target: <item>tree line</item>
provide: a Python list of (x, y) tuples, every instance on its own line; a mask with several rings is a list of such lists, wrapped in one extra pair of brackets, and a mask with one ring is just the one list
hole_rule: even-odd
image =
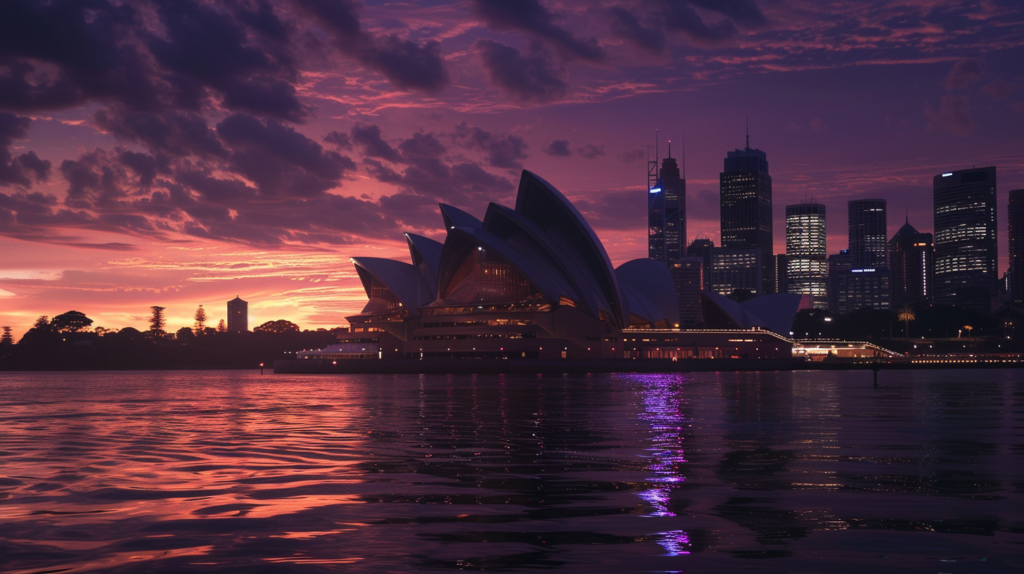
[(195, 313), (193, 327), (183, 327), (172, 333), (166, 332), (165, 307), (153, 305), (149, 308), (148, 329), (143, 331), (130, 327), (114, 329), (94, 325), (94, 320), (76, 309), (51, 317), (41, 316), (15, 344), (11, 327), (5, 325), (0, 342), (0, 370), (75, 369), (166, 369), (189, 368), (257, 368), (261, 362), (268, 366), (275, 360), (287, 357), (303, 349), (321, 348), (336, 342), (338, 333), (344, 328), (308, 330), (303, 331), (293, 322), (283, 319), (264, 322), (249, 332), (229, 332), (223, 319), (214, 327), (210, 327), (205, 309), (200, 305)]

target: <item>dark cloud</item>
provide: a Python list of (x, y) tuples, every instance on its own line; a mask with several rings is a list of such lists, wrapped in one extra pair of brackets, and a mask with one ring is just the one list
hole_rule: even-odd
[(478, 14), (492, 27), (499, 30), (518, 29), (529, 33), (556, 46), (563, 55), (577, 59), (593, 62), (601, 62), (605, 60), (605, 52), (594, 38), (580, 39), (565, 29), (554, 24), (552, 14), (537, 0), (521, 0), (514, 2), (506, 0), (474, 0), (473, 4)]
[(402, 89), (437, 92), (449, 79), (436, 41), (417, 43), (394, 36), (374, 37), (361, 29), (355, 4), (347, 1), (295, 0), (306, 10), (297, 11), (263, 0), (242, 0), (215, 3), (192, 0), (155, 0), (137, 3), (105, 0), (37, 2), (33, 0), (6, 0), (0, 3), (0, 109), (32, 111), (68, 108), (94, 101), (136, 112), (204, 112), (217, 107), (299, 123), (309, 116), (310, 109), (300, 102), (295, 85), (300, 72), (300, 37), (308, 38), (309, 14), (333, 37), (335, 45), (343, 54), (382, 74)]
[(402, 159), (400, 153), (395, 149), (382, 138), (380, 128), (375, 125), (358, 125), (352, 128), (351, 134), (351, 138), (354, 143), (359, 146), (364, 155), (384, 159), (391, 162), (398, 162)]
[(158, 172), (167, 173), (170, 171), (165, 157), (158, 159), (148, 154), (135, 152), (127, 150), (122, 150), (118, 157), (121, 163), (133, 171), (135, 175), (139, 178), (139, 182), (142, 187), (149, 187), (153, 182), (156, 177)]
[[(401, 173), (376, 160), (367, 158), (363, 162), (369, 174), (380, 182), (396, 185), (403, 196), (416, 196), (430, 200), (413, 202), (406, 210), (412, 209), (412, 205), (426, 206), (419, 216), (428, 217), (430, 211), (436, 211), (436, 203), (440, 201), (468, 207), (485, 205), (488, 201), (500, 199), (515, 188), (509, 179), (491, 174), (475, 163), (459, 160), (454, 161), (446, 156), (447, 149), (433, 133), (416, 133), (398, 144), (396, 162), (406, 165)], [(514, 136), (499, 136), (461, 124), (450, 136), (466, 148), (487, 150), (489, 161), (512, 162), (524, 155), (525, 142)], [(372, 132), (377, 140), (383, 141), (377, 126), (363, 126), (362, 132)], [(423, 220), (410, 219), (408, 225), (421, 225)], [(393, 204), (382, 200), (381, 205), (386, 209)]]
[(572, 155), (572, 152), (569, 148), (569, 140), (554, 140), (543, 150), (547, 155), (559, 157), (568, 157)]
[(202, 199), (214, 203), (240, 206), (247, 202), (256, 200), (257, 191), (241, 180), (233, 179), (224, 179), (215, 177), (206, 171), (195, 169), (184, 169), (177, 172), (175, 181), (192, 190), (196, 191)]
[(398, 147), (402, 154), (403, 160), (410, 163), (416, 163), (438, 159), (446, 150), (445, 146), (441, 144), (433, 134), (415, 133), (409, 138), (400, 143)]
[(383, 183), (388, 183), (392, 184), (401, 182), (403, 178), (401, 174), (380, 162), (371, 158), (364, 158), (363, 163), (366, 167), (367, 172), (375, 179)]
[(605, 146), (602, 144), (586, 144), (577, 150), (580, 156), (589, 159), (593, 159), (605, 155)]
[(137, 107), (152, 107), (159, 99), (159, 89), (143, 54), (133, 42), (124, 41), (141, 22), (132, 6), (115, 4), (101, 0), (86, 2), (67, 1), (42, 3), (31, 0), (6, 0), (0, 3), (0, 107), (13, 110), (43, 110), (70, 107), (92, 99), (117, 101)]
[(324, 28), (338, 35), (339, 41), (353, 41), (359, 38), (362, 33), (361, 26), (357, 15), (358, 7), (356, 3), (349, 0), (296, 0), (296, 4), (303, 8), (313, 15)]
[[(751, 29), (762, 27), (767, 23), (767, 19), (754, 0), (653, 0), (640, 4), (646, 11), (642, 14), (623, 6), (614, 6), (609, 9), (613, 33), (641, 49), (655, 53), (662, 52), (666, 41), (665, 31), (685, 34), (694, 44), (707, 47), (716, 45), (737, 35), (739, 27)], [(713, 20), (706, 19), (694, 8), (713, 13), (718, 17)]]
[(26, 117), (20, 117), (12, 113), (0, 112), (0, 186), (8, 186), (15, 185), (23, 187), (30, 187), (33, 180), (38, 181), (46, 180), (49, 176), (51, 165), (49, 161), (40, 159), (33, 151), (25, 152), (15, 158), (10, 150), (14, 140), (26, 138), (31, 119)]
[(974, 59), (966, 59), (955, 62), (950, 72), (944, 80), (943, 85), (947, 91), (951, 91), (967, 87), (976, 82), (982, 76), (982, 70), (981, 61)]
[(941, 100), (938, 110), (933, 109), (930, 104), (925, 104), (925, 115), (928, 120), (927, 129), (932, 130), (944, 130), (960, 136), (968, 135), (973, 127), (973, 122), (970, 115), (970, 102), (966, 96), (944, 95)]
[(334, 45), (340, 51), (354, 58), (367, 67), (382, 74), (398, 87), (405, 90), (418, 90), (430, 93), (439, 91), (448, 84), (449, 79), (438, 42), (429, 41), (421, 46), (409, 40), (403, 40), (393, 35), (383, 38), (376, 38), (362, 31), (357, 14), (358, 6), (349, 0), (296, 0), (298, 5), (314, 16), (321, 27), (333, 34)]
[(377, 40), (364, 47), (358, 54), (359, 61), (370, 68), (382, 73), (398, 87), (407, 90), (419, 90), (429, 93), (434, 93), (445, 87), (450, 81), (441, 55), (439, 42), (430, 41), (421, 46), (407, 40), (402, 40), (395, 36), (391, 36), (383, 40)]
[(939, 3), (934, 7), (930, 9), (924, 19), (930, 23), (940, 25), (946, 33), (974, 30), (980, 26), (984, 9), (982, 4), (975, 2)]
[(546, 54), (536, 45), (529, 55), (524, 58), (517, 49), (491, 40), (482, 39), (475, 42), (475, 47), (480, 55), (492, 83), (516, 99), (526, 102), (532, 101), (543, 102), (559, 99), (566, 94), (567, 84), (562, 78), (564, 71), (554, 69)]
[(519, 169), (523, 167), (521, 161), (527, 158), (525, 151), (528, 146), (523, 138), (511, 134), (501, 135), (495, 135), (478, 127), (470, 127), (464, 122), (456, 127), (455, 136), (466, 148), (486, 150), (488, 164), (493, 167)]
[(741, 26), (750, 27), (757, 27), (766, 24), (767, 20), (754, 0), (689, 0), (693, 5), (706, 10), (716, 12), (729, 18)]
[[(164, 71), (172, 76), (171, 85), (185, 87), (176, 95), (179, 102), (189, 101), (197, 103), (196, 92), (188, 89), (196, 85), (212, 89), (221, 95), (223, 104), (230, 109), (247, 111), (299, 122), (309, 112), (299, 102), (292, 83), (297, 75), (294, 60), (287, 50), (276, 44), (260, 44), (261, 35), (246, 25), (234, 14), (188, 0), (158, 3), (157, 9), (164, 31), (161, 35), (149, 34), (146, 40), (149, 50)], [(268, 7), (260, 23), (267, 28), (274, 14)]]
[(333, 151), (326, 151), (316, 142), (297, 132), (292, 128), (271, 120), (262, 121), (252, 116), (241, 114), (234, 114), (218, 124), (216, 131), (232, 150), (229, 163), (237, 172), (256, 184), (261, 193), (274, 196), (313, 196), (339, 185), (345, 171), (356, 169), (352, 160)]
[(655, 26), (648, 26), (641, 22), (639, 17), (632, 11), (620, 6), (614, 6), (609, 9), (612, 25), (612, 30), (615, 35), (630, 42), (635, 46), (646, 51), (654, 53), (661, 53), (665, 47), (665, 36), (663, 30)]
[(154, 151), (174, 156), (189, 155), (223, 158), (227, 153), (216, 134), (208, 125), (205, 119), (197, 113), (184, 111), (174, 112), (145, 112), (119, 108), (99, 111), (93, 116), (97, 126), (110, 132), (120, 139), (142, 143)]
[[(308, 113), (293, 85), (299, 71), (289, 43), (289, 27), (279, 19), (271, 5), (264, 1), (209, 4), (185, 0), (163, 0), (146, 4), (118, 3), (101, 0), (43, 3), (19, 0), (0, 3), (0, 108), (36, 110), (64, 108), (95, 101), (147, 112), (172, 109), (197, 111), (211, 107), (210, 98), (229, 110), (239, 110), (300, 122)], [(138, 6), (153, 7), (156, 18), (139, 11)]]
[(353, 146), (352, 140), (348, 133), (333, 131), (323, 137), (324, 141), (333, 145), (340, 149), (351, 150)]
[(715, 45), (737, 34), (737, 27), (729, 20), (724, 20), (710, 25), (704, 21), (688, 3), (679, 1), (675, 2), (663, 0), (660, 14), (667, 29), (671, 31), (682, 32), (694, 42), (699, 45)]
[[(118, 153), (100, 149), (81, 155), (78, 160), (64, 160), (60, 167), (61, 174), (68, 183), (67, 196), (64, 203), (69, 207), (80, 209), (116, 210), (137, 190), (144, 189), (143, 181), (146, 176), (139, 176), (136, 171), (124, 163)], [(139, 158), (124, 154), (119, 154), (130, 162), (140, 164)]]

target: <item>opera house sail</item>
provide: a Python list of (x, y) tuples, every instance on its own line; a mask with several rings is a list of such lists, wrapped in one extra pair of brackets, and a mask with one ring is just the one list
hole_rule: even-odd
[(351, 258), (369, 300), (360, 313), (347, 317), (352, 330), (340, 337), (338, 344), (300, 358), (338, 359), (351, 358), (404, 359), (560, 359), (637, 358), (632, 333), (637, 329), (670, 333), (678, 316), (678, 301), (670, 272), (663, 262), (646, 259), (632, 260), (615, 269), (594, 230), (562, 193), (534, 173), (523, 171), (514, 209), (491, 202), (481, 220), (453, 206), (439, 205), (446, 239), (442, 242), (407, 232), (410, 262), (370, 257)]

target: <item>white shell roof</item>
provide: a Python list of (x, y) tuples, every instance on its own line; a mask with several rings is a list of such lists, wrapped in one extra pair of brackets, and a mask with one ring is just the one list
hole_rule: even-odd
[(666, 319), (672, 324), (678, 320), (678, 304), (670, 274), (663, 264), (648, 260), (632, 261), (615, 270), (596, 234), (576, 208), (558, 190), (536, 175), (523, 170), (515, 210), (495, 204), (490, 205), (484, 222), (457, 208), (444, 204), (439, 205), (448, 237), (443, 245), (420, 235), (407, 234), (413, 265), (380, 258), (358, 258), (353, 260), (369, 294), (368, 276), (377, 277), (411, 312), (436, 301), (469, 248), (483, 247), (517, 268), (553, 303), (564, 296), (578, 302), (583, 310), (596, 318), (606, 311), (619, 328), (628, 326), (631, 312), (654, 323)]

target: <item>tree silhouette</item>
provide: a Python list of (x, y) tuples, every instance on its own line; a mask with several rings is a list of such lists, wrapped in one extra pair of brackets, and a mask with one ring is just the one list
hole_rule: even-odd
[(915, 320), (916, 316), (912, 308), (908, 306), (903, 306), (898, 313), (897, 320), (905, 322), (905, 336), (909, 338), (909, 322)]
[(94, 322), (83, 313), (73, 310), (59, 315), (55, 316), (50, 323), (50, 327), (62, 333), (69, 333), (78, 332), (87, 329)]
[(220, 319), (222, 320), (219, 320), (217, 328), (216, 327), (217, 332), (221, 332), (222, 333), (227, 331), (226, 325), (224, 319)]
[(166, 307), (158, 306), (151, 306), (150, 308), (152, 313), (149, 320), (151, 333), (162, 334), (165, 323), (164, 311)]
[(12, 328), (9, 326), (2, 326), (3, 334), (0, 338), (0, 344), (8, 345), (12, 345), (13, 343)]
[(254, 332), (265, 333), (272, 333), (279, 334), (291, 332), (299, 332), (300, 328), (295, 324), (286, 320), (278, 320), (274, 321), (269, 321), (253, 329)]
[(204, 332), (205, 326), (207, 319), (206, 313), (202, 305), (199, 305), (194, 317), (195, 321), (195, 334), (201, 334)]

